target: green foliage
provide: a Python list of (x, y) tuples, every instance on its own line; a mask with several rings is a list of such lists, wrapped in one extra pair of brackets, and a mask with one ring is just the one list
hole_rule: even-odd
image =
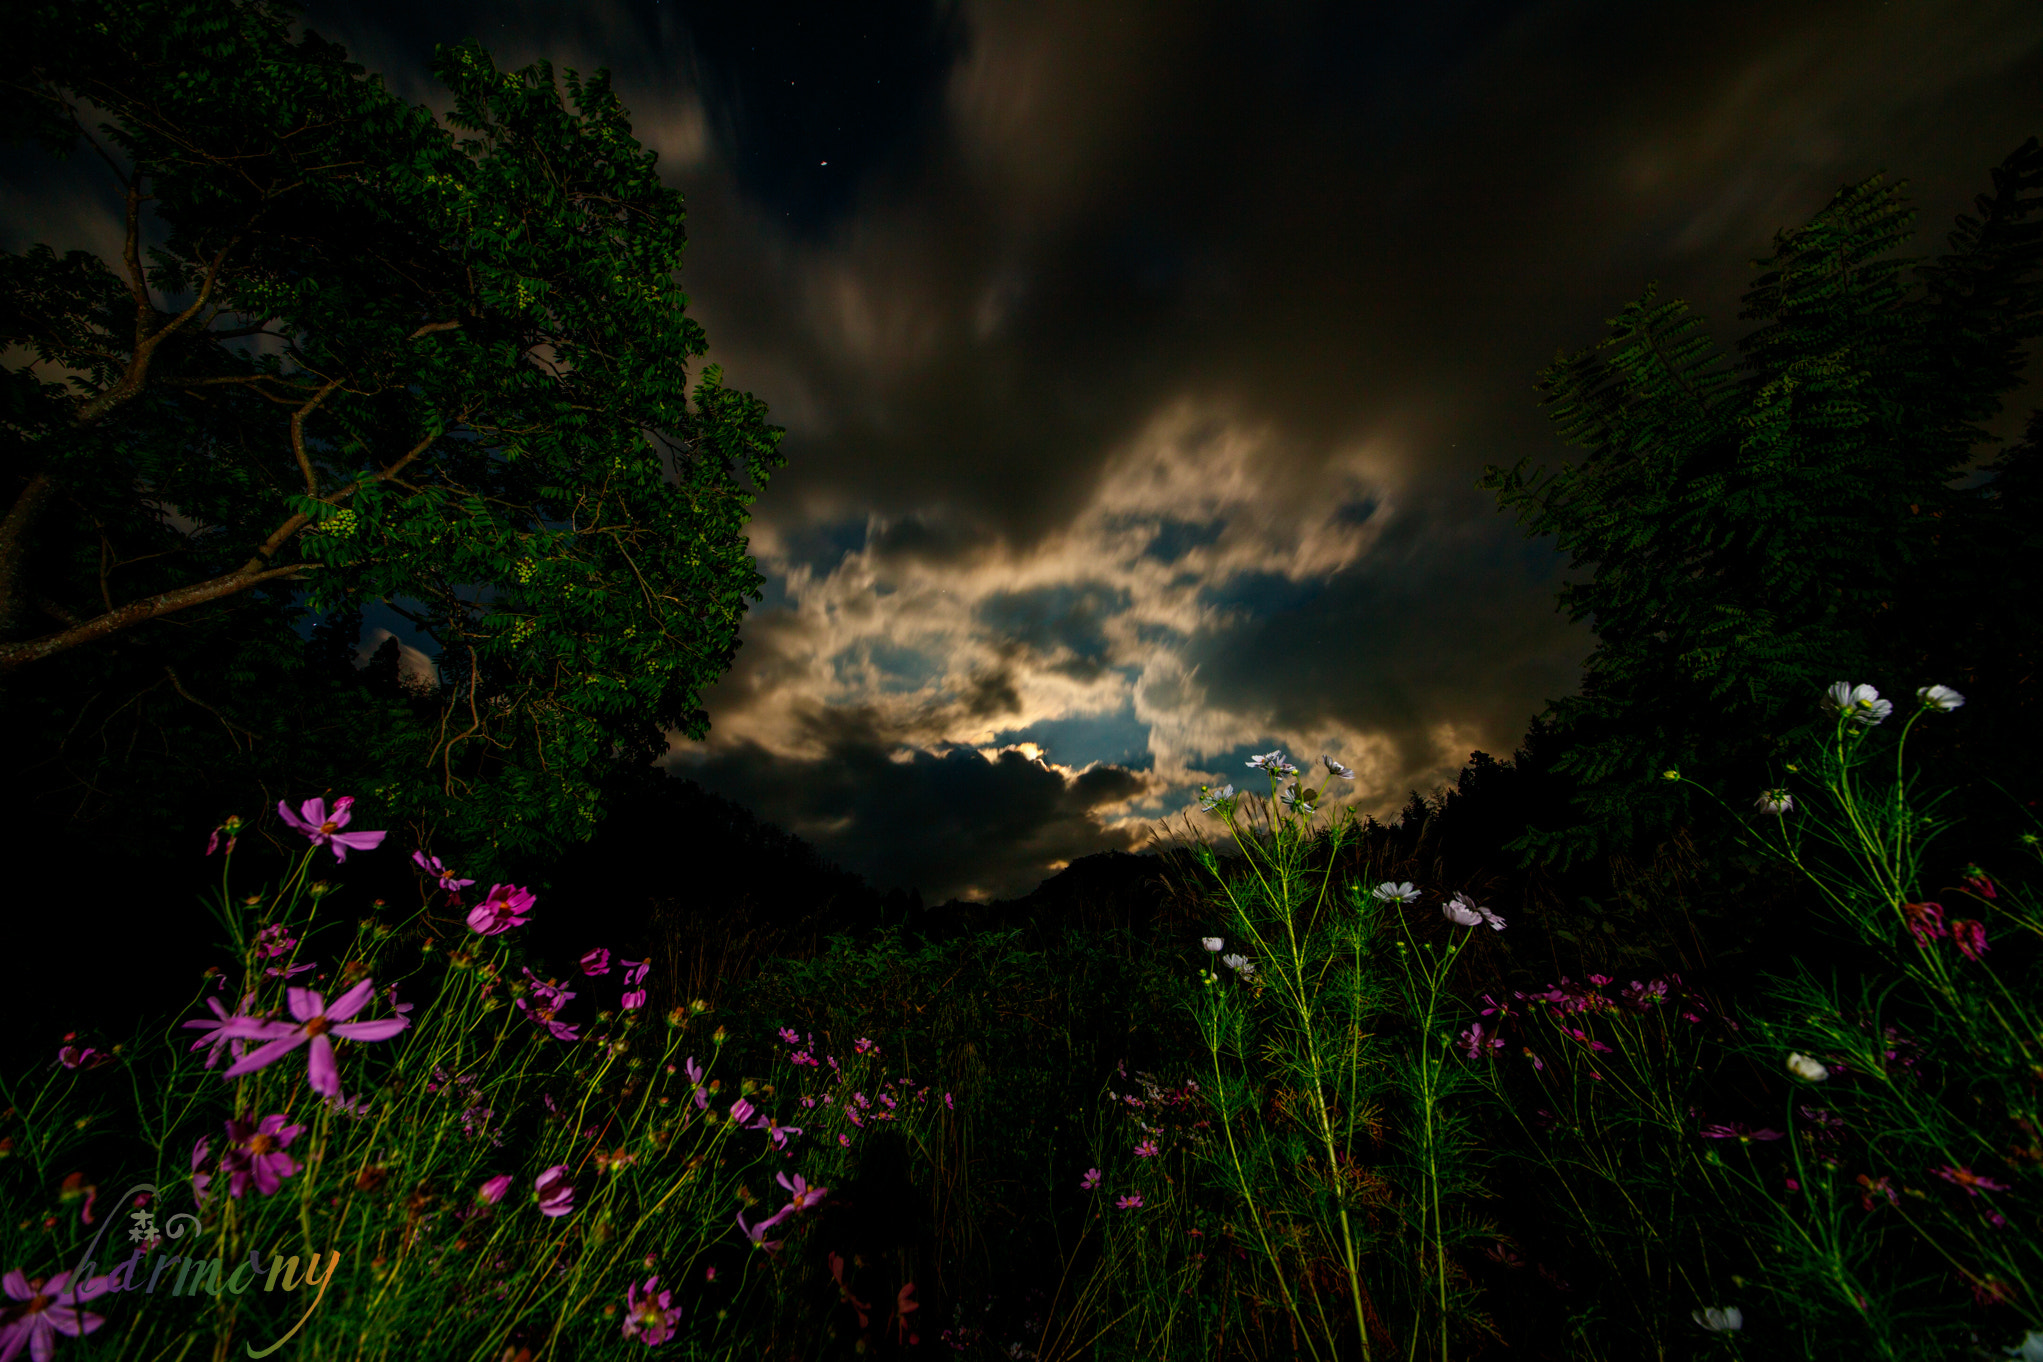
[[(440, 49), (433, 68), (454, 97), (448, 126), (398, 99), (319, 37), (289, 38), (283, 7), (268, 0), (17, 6), (6, 28), (20, 60), (9, 109), (56, 147), (89, 142), (117, 172), (130, 206), (125, 271), (40, 246), (0, 259), (0, 339), (35, 355), (0, 384), (15, 510), (0, 558), (0, 668), (21, 677), (76, 649), (101, 650), (209, 613), (234, 619), (225, 647), (260, 650), (294, 614), (390, 603), (432, 639), (438, 667), (431, 712), (358, 722), (351, 768), (385, 815), (508, 855), (558, 849), (594, 825), (604, 774), (658, 756), (669, 732), (706, 733), (699, 693), (729, 667), (746, 601), (762, 585), (743, 536), (751, 494), (781, 461), (761, 402), (725, 386), (715, 365), (688, 379), (706, 343), (674, 278), (684, 244), (682, 196), (661, 184), (603, 73), (501, 72), (475, 44)], [(86, 99), (107, 116), (97, 139), (78, 124)], [(144, 204), (166, 233), (160, 246), (145, 245)]]
[[(1556, 768), (1576, 781), (1579, 823), (1528, 832), (1519, 849), (1564, 863), (1663, 834), (1687, 809), (1683, 796), (1653, 781), (1664, 768), (1747, 775), (1798, 727), (1783, 706), (1844, 674), (1934, 667), (1951, 680), (1987, 658), (1925, 645), (1954, 637), (1982, 606), (1960, 594), (1982, 543), (2017, 527), (1990, 491), (1951, 488), (2021, 369), (2043, 318), (2043, 150), (2033, 138), (1994, 171), (1994, 191), (1950, 238), (1954, 253), (1917, 268), (1885, 253), (1907, 238), (1912, 217), (1900, 190), (1876, 177), (1844, 190), (1805, 226), (1778, 234), (1739, 315), (1759, 323), (1729, 364), (1685, 304), (1647, 293), (1611, 320), (1609, 336), (1592, 350), (1560, 357), (1540, 377), (1555, 433), (1588, 452), (1583, 462), (1553, 471), (1489, 468), (1482, 482), (1537, 535), (1553, 534), (1585, 577), (1559, 592), (1573, 620), (1589, 619), (1598, 639), (1579, 695), (1553, 702), (1549, 711), (1570, 749)], [(1981, 523), (1978, 535), (1952, 535), (1947, 520)]]

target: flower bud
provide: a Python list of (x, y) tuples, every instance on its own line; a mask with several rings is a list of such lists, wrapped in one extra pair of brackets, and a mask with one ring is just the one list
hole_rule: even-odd
[(1818, 1082), (1826, 1080), (1829, 1076), (1829, 1069), (1815, 1058), (1799, 1052), (1793, 1052), (1787, 1057), (1786, 1066), (1791, 1073), (1810, 1082)]

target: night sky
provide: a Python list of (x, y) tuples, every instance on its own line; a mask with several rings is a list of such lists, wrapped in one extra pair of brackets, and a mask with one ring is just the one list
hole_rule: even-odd
[[(447, 107), (424, 69), (431, 44), (476, 35), (507, 68), (542, 57), (585, 72), (608, 66), (637, 131), (691, 210), (684, 284), (728, 380), (768, 402), (789, 462), (757, 502), (751, 544), (769, 581), (731, 673), (708, 696), (710, 739), (675, 745), (673, 767), (798, 833), (881, 887), (917, 885), (927, 900), (1017, 895), (1074, 857), (1141, 846), (1206, 783), (1242, 782), (1249, 754), (1337, 755), (1358, 771), (1348, 797), (1378, 815), (1449, 779), (1475, 748), (1507, 756), (1547, 700), (1573, 691), (1593, 639), (1552, 604), (1566, 565), (1550, 541), (1532, 542), (1475, 484), (1485, 464), (1568, 458), (1539, 411), (1533, 377), (1561, 349), (1585, 348), (1650, 279), (1704, 311), (1728, 345), (1752, 260), (1846, 184), (1878, 171), (1909, 180), (1922, 216), (1914, 252), (1932, 254), (2000, 159), (2043, 126), (2043, 7), (2032, 0), (1905, 0), (1801, 5), (1430, 0), (1429, 4), (862, 0), (858, 4), (316, 0), (304, 19), (409, 98)], [(114, 200), (84, 160), (7, 184), (0, 236), (117, 252)], [(2012, 435), (2043, 393), (2033, 382), (1994, 428)]]

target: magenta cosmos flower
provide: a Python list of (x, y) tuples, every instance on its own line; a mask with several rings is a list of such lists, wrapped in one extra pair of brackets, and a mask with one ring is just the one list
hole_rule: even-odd
[(8, 1298), (17, 1303), (9, 1313), (9, 1321), (0, 1327), (0, 1359), (9, 1362), (26, 1347), (36, 1362), (48, 1362), (54, 1351), (57, 1333), (73, 1338), (96, 1331), (104, 1322), (103, 1317), (83, 1311), (76, 1301), (95, 1297), (106, 1289), (109, 1280), (104, 1276), (89, 1278), (69, 1304), (63, 1301), (71, 1273), (65, 1272), (47, 1279), (29, 1279), (18, 1269), (9, 1272), (1, 1283)]
[(801, 1174), (796, 1174), (791, 1182), (785, 1173), (777, 1174), (777, 1180), (783, 1188), (789, 1191), (793, 1198), (787, 1209), (798, 1212), (820, 1202), (829, 1193), (827, 1188), (809, 1185)]
[(738, 1227), (755, 1247), (776, 1253), (784, 1241), (768, 1240), (764, 1237), (795, 1209), (790, 1205), (753, 1225), (746, 1225), (741, 1211), (736, 1218)]
[(581, 957), (579, 962), (584, 974), (591, 977), (607, 975), (610, 969), (611, 954), (607, 948), (598, 947), (590, 950)]
[(558, 1015), (567, 1001), (578, 995), (540, 979), (527, 966), (522, 970), (531, 985), (532, 997), (518, 999), (516, 1005), (532, 1021), (548, 1030), (555, 1039), (572, 1042), (578, 1039), (578, 1026), (560, 1021)]
[(276, 1194), (283, 1179), (299, 1170), (290, 1156), (283, 1151), (306, 1127), (289, 1123), (288, 1115), (277, 1113), (266, 1117), (258, 1124), (230, 1118), (226, 1123), (229, 1139), (229, 1147), (222, 1164), (230, 1176), (229, 1196), (238, 1199), (245, 1195), (251, 1181), (264, 1196)]
[(458, 878), (455, 872), (445, 867), (439, 858), (429, 856), (421, 850), (414, 852), (413, 861), (436, 880), (439, 888), (453, 895), (458, 895), (460, 890), (475, 883), (473, 879)]
[(658, 1276), (647, 1278), (642, 1288), (633, 1283), (627, 1290), (627, 1316), (622, 1330), (624, 1338), (635, 1339), (649, 1347), (657, 1346), (675, 1336), (682, 1311), (672, 1305), (671, 1291), (657, 1291)]
[(568, 1175), (567, 1165), (561, 1164), (546, 1169), (534, 1183), (541, 1213), (549, 1217), (559, 1217), (570, 1213), (574, 1206), (575, 1191)]
[(469, 927), (480, 934), (495, 935), (524, 924), (535, 902), (535, 896), (528, 891), (513, 885), (495, 884), (481, 903), (471, 910), (466, 919)]
[(285, 801), (279, 801), (278, 812), (285, 823), (307, 836), (314, 847), (329, 845), (338, 860), (344, 862), (349, 849), (366, 850), (378, 847), (387, 835), (384, 831), (341, 832), (352, 819), (353, 796), (344, 796), (337, 800), (330, 815), (322, 798), (305, 800), (298, 814), (293, 814)]
[(332, 1098), (340, 1094), (340, 1082), (331, 1037), (360, 1041), (381, 1041), (399, 1033), (411, 1023), (404, 1017), (362, 1022), (350, 1021), (374, 995), (374, 983), (366, 977), (328, 1006), (316, 991), (292, 987), (287, 992), (289, 1008), (297, 1023), (263, 1022), (248, 1032), (251, 1037), (269, 1041), (230, 1066), (224, 1076), (231, 1079), (263, 1068), (310, 1040), (309, 1083), (320, 1096)]
[(484, 1182), (479, 1190), (479, 1199), (489, 1204), (499, 1203), (512, 1184), (511, 1175), (497, 1175)]
[(623, 1009), (629, 1011), (643, 1007), (649, 995), (642, 985), (650, 970), (650, 962), (622, 960), (621, 964), (627, 968), (624, 980), (625, 990), (621, 996), (620, 1004)]

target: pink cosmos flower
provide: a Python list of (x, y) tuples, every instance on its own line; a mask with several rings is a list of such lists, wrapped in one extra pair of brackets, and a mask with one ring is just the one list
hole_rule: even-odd
[(1700, 1133), (1704, 1138), (1717, 1139), (1736, 1139), (1743, 1143), (1750, 1143), (1754, 1141), (1774, 1141), (1784, 1138), (1783, 1133), (1769, 1129), (1751, 1130), (1742, 1123), (1718, 1124), (1703, 1126)]
[(751, 1119), (756, 1109), (746, 1098), (740, 1098), (732, 1106), (729, 1111), (729, 1118), (731, 1122), (742, 1126)]
[(528, 891), (513, 885), (495, 884), (481, 903), (471, 910), (466, 919), (468, 927), (480, 934), (495, 935), (524, 924), (535, 903), (535, 896)]
[(629, 1011), (644, 1007), (649, 992), (640, 986), (649, 973), (650, 962), (621, 960), (626, 969), (624, 981), (626, 991), (621, 995), (620, 1004), (623, 1009)]
[(226, 1123), (230, 1143), (222, 1163), (230, 1178), (229, 1195), (237, 1200), (244, 1196), (251, 1181), (264, 1196), (274, 1195), (285, 1178), (299, 1170), (289, 1155), (282, 1152), (306, 1127), (288, 1124), (288, 1116), (279, 1112), (263, 1118), (259, 1124), (231, 1118)]
[(1961, 952), (1969, 959), (1977, 962), (1989, 948), (1983, 923), (1970, 919), (1954, 919), (1950, 925), (1951, 935)]
[(786, 1174), (777, 1174), (777, 1180), (794, 1198), (789, 1204), (788, 1210), (800, 1211), (820, 1202), (828, 1193), (828, 1188), (809, 1186), (801, 1174), (796, 1174), (791, 1182)]
[(1117, 1199), (1116, 1207), (1123, 1210), (1140, 1208), (1143, 1204), (1143, 1199), (1140, 1192), (1125, 1195)]
[(1997, 893), (1993, 883), (1982, 868), (1975, 864), (1966, 866), (1962, 873), (1965, 888), (1988, 899), (1997, 899)]
[(76, 1069), (87, 1064), (102, 1053), (91, 1047), (81, 1047), (73, 1045), (63, 1045), (58, 1052), (58, 1060), (65, 1068)]
[(273, 923), (258, 932), (253, 944), (258, 958), (272, 959), (289, 953), (297, 944), (297, 938), (291, 935), (287, 926), (281, 923)]
[(221, 847), (221, 834), (226, 833), (225, 849), (228, 855), (232, 855), (238, 840), (238, 834), (244, 825), (240, 816), (230, 816), (211, 834), (206, 852), (209, 857)]
[(778, 1036), (784, 1044), (795, 1045), (800, 1044), (800, 1035), (791, 1028), (784, 1027), (779, 1029)]
[(1473, 1060), (1484, 1054), (1492, 1054), (1498, 1049), (1502, 1048), (1505, 1043), (1501, 1036), (1485, 1036), (1483, 1024), (1477, 1020), (1461, 1035), (1460, 1040), (1469, 1059)]
[(511, 1175), (501, 1174), (484, 1181), (478, 1192), (479, 1199), (491, 1205), (499, 1203), (512, 1185)]
[(591, 977), (606, 975), (610, 968), (610, 953), (607, 948), (598, 947), (590, 950), (581, 957), (579, 963), (584, 974)]
[(868, 1328), (871, 1305), (855, 1297), (844, 1278), (845, 1261), (841, 1255), (833, 1251), (828, 1256), (832, 1277), (840, 1292), (840, 1300), (851, 1305), (856, 1313), (860, 1330)]
[(559, 1217), (570, 1213), (574, 1206), (575, 1191), (568, 1175), (567, 1164), (558, 1164), (544, 1171), (534, 1183), (541, 1214), (551, 1218)]
[(567, 1001), (578, 995), (537, 978), (526, 966), (522, 971), (531, 983), (532, 993), (529, 998), (519, 998), (516, 1005), (534, 1023), (543, 1027), (556, 1039), (573, 1042), (578, 1039), (579, 1026), (558, 1021), (558, 1015)]
[(1097, 1168), (1089, 1168), (1081, 1182), (1081, 1189), (1090, 1191), (1097, 1188), (1101, 1180), (1101, 1171)]
[(1159, 1154), (1160, 1150), (1153, 1139), (1145, 1139), (1135, 1147), (1133, 1152), (1139, 1157), (1153, 1157)]
[(767, 1241), (764, 1236), (782, 1221), (790, 1212), (790, 1208), (785, 1207), (780, 1211), (750, 1227), (745, 1224), (742, 1211), (737, 1216), (737, 1225), (755, 1247), (777, 1252), (783, 1241)]
[(627, 1288), (627, 1316), (622, 1330), (624, 1338), (635, 1339), (649, 1348), (661, 1344), (675, 1336), (682, 1311), (672, 1305), (671, 1291), (656, 1292), (658, 1276), (647, 1278), (643, 1288), (633, 1284)]
[(328, 844), (339, 861), (344, 862), (349, 849), (364, 850), (377, 848), (388, 834), (383, 831), (341, 832), (352, 819), (353, 796), (344, 796), (336, 801), (330, 815), (322, 798), (309, 799), (303, 803), (299, 814), (293, 814), (287, 803), (279, 801), (278, 813), (286, 824), (306, 835), (314, 847)]
[(1944, 1166), (1932, 1170), (1937, 1176), (1965, 1190), (1969, 1196), (1976, 1198), (1981, 1191), (2007, 1191), (2008, 1187), (1972, 1172), (1967, 1166)]
[(422, 850), (414, 852), (413, 861), (436, 880), (439, 888), (453, 895), (458, 895), (459, 890), (475, 883), (473, 879), (458, 879), (455, 872), (445, 867), (439, 858), (429, 856)]
[(10, 1362), (26, 1346), (35, 1362), (47, 1362), (54, 1352), (57, 1334), (75, 1338), (95, 1331), (105, 1322), (101, 1316), (83, 1311), (77, 1303), (103, 1293), (109, 1284), (107, 1276), (91, 1277), (73, 1294), (66, 1291), (71, 1275), (68, 1271), (47, 1279), (28, 1279), (20, 1269), (11, 1270), (0, 1283), (8, 1297), (19, 1304), (10, 1312), (12, 1319), (0, 1329), (0, 1359)]
[(1943, 911), (1940, 903), (1926, 902), (1922, 903), (1908, 903), (1903, 906), (1906, 925), (1914, 936), (1919, 946), (1927, 948), (1931, 941), (1945, 937), (1948, 932), (1943, 920)]
[(234, 1063), (223, 1076), (231, 1079), (263, 1068), (310, 1040), (308, 1075), (313, 1090), (326, 1098), (340, 1095), (340, 1083), (331, 1037), (373, 1042), (388, 1039), (410, 1026), (409, 1019), (401, 1017), (362, 1022), (350, 1021), (374, 995), (374, 982), (366, 977), (328, 1006), (318, 992), (294, 987), (287, 990), (289, 1010), (298, 1023), (260, 1022), (244, 1029), (249, 1037), (268, 1041)]

